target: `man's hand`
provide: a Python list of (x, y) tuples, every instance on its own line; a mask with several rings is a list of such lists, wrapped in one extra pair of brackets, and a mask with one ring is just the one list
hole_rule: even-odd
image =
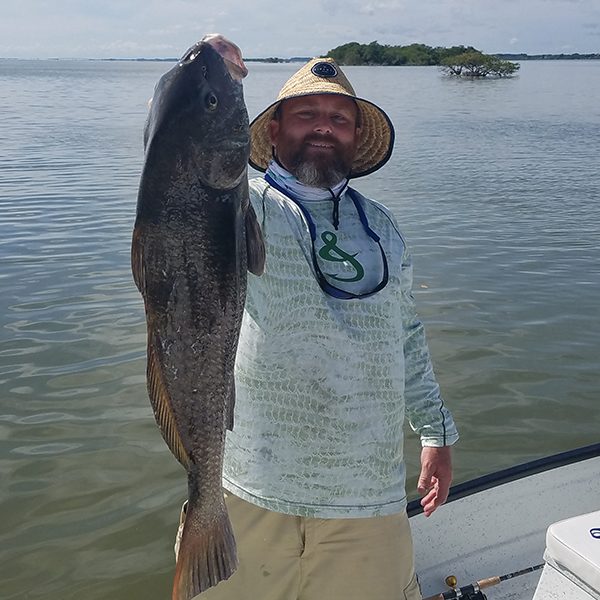
[(441, 505), (446, 501), (452, 479), (451, 448), (449, 445), (444, 447), (423, 447), (421, 454), (421, 470), (417, 485), (417, 489), (420, 494), (424, 496), (421, 501), (424, 511), (425, 516), (428, 517)]

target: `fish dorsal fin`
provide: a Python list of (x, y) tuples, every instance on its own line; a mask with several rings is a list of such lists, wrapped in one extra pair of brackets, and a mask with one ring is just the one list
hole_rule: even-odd
[(178, 432), (171, 401), (164, 379), (157, 354), (155, 342), (149, 326), (148, 338), (147, 388), (156, 420), (164, 439), (172, 453), (187, 470), (189, 463), (188, 456)]
[(251, 204), (249, 204), (245, 214), (245, 230), (246, 240), (247, 260), (248, 270), (255, 275), (262, 275), (265, 269), (266, 255), (265, 245), (263, 235), (255, 212)]

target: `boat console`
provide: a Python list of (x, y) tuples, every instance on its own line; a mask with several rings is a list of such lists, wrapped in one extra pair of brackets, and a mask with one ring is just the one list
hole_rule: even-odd
[(580, 515), (552, 524), (547, 530), (544, 558), (546, 562), (534, 596), (533, 600), (600, 600), (600, 511)]

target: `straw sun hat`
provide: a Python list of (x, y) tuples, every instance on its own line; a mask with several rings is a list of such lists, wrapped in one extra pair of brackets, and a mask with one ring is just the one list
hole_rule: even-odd
[(366, 175), (375, 171), (385, 164), (391, 156), (394, 140), (394, 131), (392, 123), (384, 111), (371, 102), (357, 97), (349, 81), (332, 58), (315, 58), (308, 62), (285, 83), (278, 96), (276, 101), (255, 118), (250, 126), (251, 142), (250, 164), (259, 171), (265, 172), (272, 157), (272, 147), (269, 130), (269, 124), (281, 102), (287, 99), (302, 96), (318, 94), (336, 94), (350, 97), (355, 100), (360, 112), (361, 134), (349, 177), (354, 178)]

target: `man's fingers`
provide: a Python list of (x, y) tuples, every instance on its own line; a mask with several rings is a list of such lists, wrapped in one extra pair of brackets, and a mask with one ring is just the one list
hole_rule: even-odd
[(424, 493), (428, 491), (439, 484), (438, 478), (431, 473), (422, 474), (419, 479), (417, 484), (417, 488), (420, 493)]
[(417, 487), (417, 489), (418, 493), (422, 495), (426, 493), (431, 487), (429, 484), (424, 481), (419, 481)]
[(423, 497), (420, 503), (423, 508), (424, 513), (426, 517), (430, 516), (440, 504), (437, 498), (437, 489), (432, 489), (427, 495)]
[(430, 490), (435, 484), (436, 482), (432, 472), (423, 465), (417, 484), (417, 489), (420, 494), (423, 494)]
[(443, 482), (445, 483), (439, 485), (438, 488), (438, 493), (439, 505), (445, 503), (448, 497), (449, 493), (449, 482)]

